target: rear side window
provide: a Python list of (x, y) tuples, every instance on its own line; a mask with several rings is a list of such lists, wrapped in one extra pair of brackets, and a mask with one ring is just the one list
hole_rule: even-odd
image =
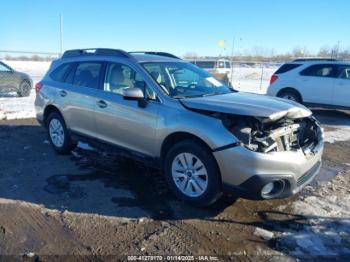
[(276, 74), (282, 74), (292, 70), (302, 65), (300, 64), (285, 64), (281, 66), (275, 73)]
[(342, 65), (338, 66), (338, 68), (339, 78), (343, 79), (347, 79), (350, 80), (350, 65)]
[(337, 74), (338, 71), (335, 65), (329, 64), (319, 64), (317, 65), (313, 65), (303, 70), (300, 74), (300, 75), (304, 76), (323, 77), (337, 77), (338, 73)]
[(70, 68), (71, 64), (67, 63), (56, 68), (50, 75), (50, 76), (53, 80), (61, 82), (65, 82), (65, 77)]
[(101, 76), (102, 63), (98, 62), (81, 62), (83, 63), (79, 63), (76, 69), (74, 78), (73, 83), (73, 85), (92, 88), (96, 88), (96, 90), (99, 86), (100, 74)]

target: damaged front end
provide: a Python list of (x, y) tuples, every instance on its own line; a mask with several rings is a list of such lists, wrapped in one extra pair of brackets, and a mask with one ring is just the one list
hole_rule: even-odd
[(225, 126), (240, 142), (245, 147), (252, 151), (263, 153), (286, 151), (296, 151), (301, 150), (306, 154), (310, 154), (319, 143), (320, 139), (322, 139), (322, 131), (316, 119), (311, 116), (300, 118), (289, 118), (285, 116), (275, 120), (267, 118), (216, 113), (215, 117), (220, 118)]

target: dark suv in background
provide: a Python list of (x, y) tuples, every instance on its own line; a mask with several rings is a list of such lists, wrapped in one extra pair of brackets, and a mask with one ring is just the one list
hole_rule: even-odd
[(24, 73), (18, 72), (13, 69), (4, 63), (0, 61), (0, 93), (16, 92), (20, 97), (30, 96), (29, 95), (33, 85), (32, 78), (31, 80), (30, 76)]

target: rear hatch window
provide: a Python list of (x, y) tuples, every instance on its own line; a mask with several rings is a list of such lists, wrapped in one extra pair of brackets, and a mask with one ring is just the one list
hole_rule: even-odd
[(302, 65), (300, 64), (296, 64), (292, 63), (294, 64), (285, 64), (280, 67), (275, 73), (276, 74), (282, 74), (290, 71)]

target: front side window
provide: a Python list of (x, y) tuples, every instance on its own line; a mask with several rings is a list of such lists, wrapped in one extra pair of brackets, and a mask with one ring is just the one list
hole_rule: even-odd
[(95, 88), (97, 89), (99, 85), (99, 81), (102, 67), (102, 63), (98, 62), (83, 62), (79, 63), (76, 69), (74, 78), (73, 83), (73, 85), (84, 87)]
[(307, 68), (303, 70), (300, 74), (303, 76), (325, 77), (337, 77), (337, 70), (335, 66), (336, 65), (328, 64), (319, 65), (314, 65)]
[(9, 67), (4, 64), (0, 63), (0, 72), (11, 72), (12, 71), (10, 67)]
[(167, 95), (174, 98), (181, 98), (213, 95), (233, 92), (230, 88), (220, 82), (207, 72), (190, 63), (180, 62), (150, 62), (142, 64), (144, 67)]
[(123, 64), (117, 63), (110, 63), (107, 68), (106, 75), (104, 83), (104, 91), (118, 94), (123, 95), (123, 89), (132, 87), (136, 87), (142, 89), (145, 93), (146, 98), (150, 100), (156, 100), (156, 94), (151, 89), (147, 87), (145, 82), (142, 76), (128, 66)]

